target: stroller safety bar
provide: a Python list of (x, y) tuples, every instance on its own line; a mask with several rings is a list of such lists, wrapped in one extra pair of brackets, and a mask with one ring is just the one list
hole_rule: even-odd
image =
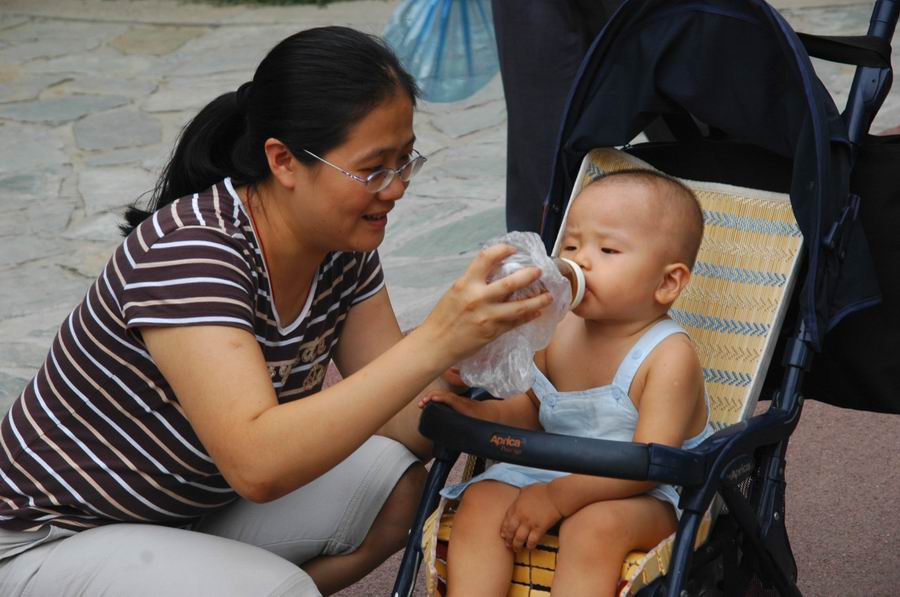
[(684, 485), (698, 485), (703, 483), (706, 471), (705, 461), (700, 455), (662, 445), (604, 440), (533, 431), (502, 425), (465, 416), (444, 405), (432, 403), (424, 409), (420, 422), (420, 432), (444, 447), (495, 460), (572, 473), (635, 480), (647, 480)]

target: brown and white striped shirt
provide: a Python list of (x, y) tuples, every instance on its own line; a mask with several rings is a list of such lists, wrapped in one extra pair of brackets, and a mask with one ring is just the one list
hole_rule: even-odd
[(153, 214), (124, 240), (79, 305), (62, 324), (43, 365), (0, 424), (0, 528), (23, 531), (50, 524), (75, 531), (119, 521), (185, 525), (211, 509), (226, 505), (236, 497), (192, 430), (172, 390), (146, 350), (139, 329), (148, 326), (221, 325), (243, 328), (256, 335), (280, 403), (317, 393), (350, 308), (373, 295), (384, 285), (378, 253), (331, 252), (320, 266), (301, 315), (293, 322), (279, 322), (271, 297), (267, 273), (251, 223), (228, 178), (204, 192), (177, 200)]

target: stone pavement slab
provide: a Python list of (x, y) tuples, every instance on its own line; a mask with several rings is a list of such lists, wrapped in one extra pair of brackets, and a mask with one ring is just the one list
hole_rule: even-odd
[[(363, 0), (318, 6), (219, 5), (167, 0), (3, 0), (0, 4), (0, 218), (0, 410), (4, 411), (42, 362), (57, 327), (92, 282), (119, 240), (117, 228), (123, 208), (151, 189), (181, 127), (209, 100), (251, 78), (253, 67), (274, 42), (297, 30), (336, 23), (379, 34), (399, 1)], [(485, 240), (504, 231), (505, 108), (499, 76), (475, 96), (455, 104), (421, 104), (414, 120), (420, 149), (430, 161), (393, 212), (381, 253), (393, 304), (404, 329), (419, 323)], [(900, 418), (851, 413), (821, 405), (808, 407), (791, 447), (789, 518), (804, 591), (814, 595), (889, 595), (900, 582), (892, 557), (899, 553), (898, 516), (890, 501), (878, 498), (898, 494), (900, 478), (877, 474), (870, 467), (893, 470), (884, 454), (895, 454)], [(819, 33), (862, 34), (865, 30), (871, 4), (838, 0), (780, 0), (784, 15), (797, 29)], [(388, 593), (398, 560), (394, 559), (357, 586), (340, 593), (346, 597)], [(853, 69), (816, 62), (820, 75), (840, 105), (845, 100)], [(900, 99), (893, 93), (872, 128), (878, 130), (900, 124)], [(824, 452), (841, 435), (844, 449)], [(861, 472), (847, 476), (849, 466)]]

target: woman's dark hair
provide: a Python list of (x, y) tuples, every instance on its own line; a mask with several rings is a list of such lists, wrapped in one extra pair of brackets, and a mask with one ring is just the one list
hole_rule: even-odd
[(335, 26), (305, 30), (283, 40), (270, 51), (257, 68), (252, 81), (243, 85), (236, 91), (223, 94), (204, 107), (183, 129), (170, 159), (159, 177), (146, 210), (133, 206), (128, 208), (121, 229), (126, 235), (156, 210), (185, 195), (200, 191), (230, 175), (235, 185), (255, 185), (268, 178), (270, 173), (263, 145), (268, 138), (277, 138), (291, 150), (295, 158), (304, 163), (316, 161), (303, 148), (322, 156), (344, 142), (351, 128), (374, 108), (398, 92), (403, 92), (415, 103), (418, 92), (414, 79), (406, 72), (393, 52), (380, 38), (348, 28)]

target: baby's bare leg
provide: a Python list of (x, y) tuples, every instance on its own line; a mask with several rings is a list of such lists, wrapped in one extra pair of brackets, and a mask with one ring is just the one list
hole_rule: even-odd
[(617, 586), (625, 556), (632, 550), (650, 550), (677, 528), (677, 522), (673, 508), (670, 504), (649, 496), (643, 495), (625, 499), (596, 502), (585, 507), (563, 521), (559, 536), (560, 549), (551, 594), (560, 596), (603, 595), (613, 595)]
[(448, 597), (493, 596), (505, 596), (508, 592), (513, 566), (513, 553), (505, 544), (500, 535), (500, 526), (507, 510), (518, 495), (519, 489), (503, 483), (488, 480), (474, 484), (466, 490), (459, 509), (454, 518), (448, 553)]

